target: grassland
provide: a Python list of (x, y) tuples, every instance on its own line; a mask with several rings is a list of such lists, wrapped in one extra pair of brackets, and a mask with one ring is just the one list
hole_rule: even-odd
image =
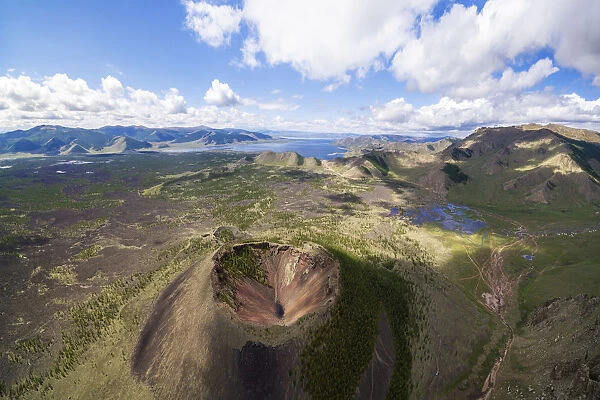
[(519, 300), (520, 308), (524, 316), (528, 314), (546, 301), (553, 298), (575, 296), (582, 293), (600, 297), (600, 276), (598, 268), (597, 246), (600, 240), (600, 232), (591, 232), (571, 236), (567, 234), (541, 238), (537, 242), (536, 256), (532, 263), (533, 267), (531, 271), (521, 282), (519, 289)]

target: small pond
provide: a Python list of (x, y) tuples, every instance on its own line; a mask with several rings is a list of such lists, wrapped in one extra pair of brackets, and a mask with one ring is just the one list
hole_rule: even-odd
[(435, 204), (431, 206), (407, 210), (405, 214), (415, 225), (422, 225), (426, 223), (435, 223), (445, 230), (460, 232), (469, 235), (476, 233), (487, 227), (487, 223), (479, 219), (475, 219), (476, 212), (465, 206), (450, 204), (445, 205)]

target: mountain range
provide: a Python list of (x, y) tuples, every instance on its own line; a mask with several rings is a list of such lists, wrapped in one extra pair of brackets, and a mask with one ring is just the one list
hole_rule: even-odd
[(478, 129), (464, 139), (442, 139), (436, 142), (413, 143), (402, 141), (383, 142), (381, 138), (368, 137), (345, 142), (354, 151), (353, 155), (328, 161), (325, 165), (344, 177), (366, 179), (373, 177), (384, 178), (388, 176), (400, 178), (436, 193), (458, 203), (485, 205), (518, 205), (538, 203), (569, 207), (600, 201), (600, 134), (595, 131), (571, 128), (559, 125), (547, 125), (527, 124), (527, 125)]
[(162, 147), (184, 145), (200, 146), (209, 145), (220, 145), (241, 142), (273, 139), (270, 135), (238, 129), (217, 129), (204, 126), (186, 128), (182, 127), (166, 128), (149, 128), (142, 126), (107, 126), (96, 129), (73, 128), (50, 125), (42, 125), (26, 130), (17, 130), (0, 134), (0, 153), (28, 153), (50, 155), (81, 153), (117, 153)]

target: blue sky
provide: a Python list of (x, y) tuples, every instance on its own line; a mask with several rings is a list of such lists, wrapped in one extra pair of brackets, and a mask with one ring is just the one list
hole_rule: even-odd
[(344, 0), (290, 0), (200, 1), (37, 1), (19, 0), (0, 3), (0, 130), (24, 128), (43, 123), (90, 127), (112, 124), (158, 126), (232, 126), (253, 129), (372, 133), (414, 133), (465, 132), (482, 125), (558, 122), (600, 130), (600, 31), (594, 17), (600, 14), (600, 3), (596, 0), (533, 0), (447, 1), (425, 0), (377, 0), (349, 3)]

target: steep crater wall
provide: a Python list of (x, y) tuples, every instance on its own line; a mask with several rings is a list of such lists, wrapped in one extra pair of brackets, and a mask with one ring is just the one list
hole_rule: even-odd
[(241, 321), (265, 327), (275, 325), (290, 326), (304, 316), (316, 312), (324, 312), (332, 305), (339, 290), (339, 263), (323, 250), (316, 248), (309, 251), (303, 251), (290, 246), (265, 242), (234, 245), (221, 248), (213, 257), (214, 265), (211, 275), (211, 281), (216, 300), (224, 304), (225, 308), (236, 315)]

